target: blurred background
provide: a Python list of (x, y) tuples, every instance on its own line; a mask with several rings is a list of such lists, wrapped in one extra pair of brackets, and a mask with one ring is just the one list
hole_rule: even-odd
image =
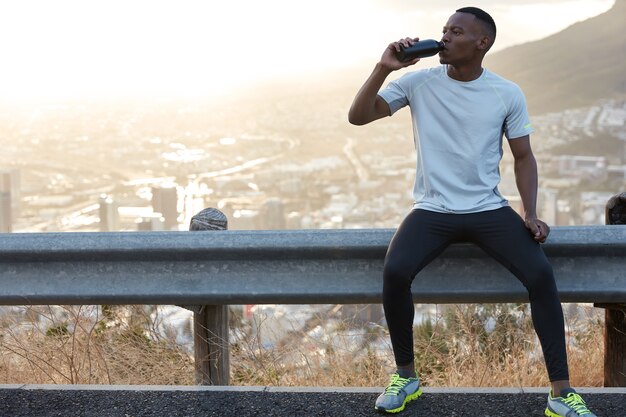
[[(362, 128), (347, 124), (347, 112), (355, 94), (389, 42), (408, 36), (438, 39), (449, 16), (462, 4), (453, 1), (421, 2), (392, 1), (290, 2), (285, 0), (216, 2), (194, 1), (27, 1), (1, 3), (0, 12), (3, 64), (0, 69), (0, 160), (2, 200), (0, 229), (5, 232), (156, 230), (187, 229), (190, 217), (204, 207), (217, 207), (228, 215), (230, 229), (395, 227), (410, 208), (415, 151), (407, 112)], [(540, 163), (540, 213), (550, 224), (603, 224), (603, 205), (608, 195), (624, 187), (625, 180), (625, 39), (620, 30), (626, 16), (624, 0), (554, 0), (550, 1), (479, 1), (474, 4), (490, 12), (498, 25), (498, 38), (484, 65), (523, 87), (536, 130), (531, 140)], [(511, 157), (505, 144), (501, 190), (517, 209), (520, 203), (511, 173)], [(422, 60), (416, 67), (438, 66), (437, 57)]]

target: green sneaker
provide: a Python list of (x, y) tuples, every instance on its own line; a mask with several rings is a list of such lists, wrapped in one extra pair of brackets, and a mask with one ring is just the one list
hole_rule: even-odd
[(394, 373), (391, 377), (388, 385), (385, 390), (377, 399), (375, 405), (375, 410), (391, 413), (397, 413), (403, 411), (406, 404), (418, 398), (422, 393), (420, 386), (419, 378), (401, 378), (398, 373)]
[(548, 396), (548, 403), (544, 414), (549, 417), (576, 417), (580, 416), (589, 417), (598, 417), (588, 409), (585, 402), (581, 397), (574, 389), (569, 388), (561, 391), (561, 396), (556, 398), (552, 397), (552, 392), (551, 390)]

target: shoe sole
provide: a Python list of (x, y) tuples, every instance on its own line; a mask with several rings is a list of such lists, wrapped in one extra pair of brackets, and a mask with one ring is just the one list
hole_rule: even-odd
[(562, 415), (558, 414), (551, 410), (547, 407), (544, 412), (545, 416), (550, 417), (563, 417)]
[[(412, 401), (415, 400), (421, 396), (422, 392), (421, 388), (419, 388), (416, 392), (407, 396), (401, 406), (395, 409), (390, 410), (375, 408), (378, 411), (382, 411), (388, 413), (398, 413), (404, 410), (406, 405), (407, 404)], [(561, 416), (557, 416), (555, 417), (559, 417)]]

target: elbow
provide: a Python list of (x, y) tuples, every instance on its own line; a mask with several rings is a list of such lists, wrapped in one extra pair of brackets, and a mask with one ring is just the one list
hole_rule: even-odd
[(536, 161), (532, 152), (528, 152), (521, 155), (516, 156), (514, 161), (515, 165), (522, 166), (536, 165)]
[(364, 125), (370, 122), (371, 120), (369, 119), (361, 113), (360, 113), (351, 108), (348, 114), (348, 119), (349, 123), (353, 125), (360, 126)]
[(353, 107), (351, 107), (348, 113), (348, 120), (350, 124), (360, 126), (359, 119)]
[(348, 120), (350, 124), (357, 126), (361, 126), (366, 124), (366, 122), (362, 119), (351, 114), (348, 115)]
[(386, 116), (389, 116), (390, 114), (387, 107), (384, 108), (377, 104), (371, 107), (359, 106), (352, 106), (348, 113), (348, 120), (351, 124), (359, 126), (365, 125)]

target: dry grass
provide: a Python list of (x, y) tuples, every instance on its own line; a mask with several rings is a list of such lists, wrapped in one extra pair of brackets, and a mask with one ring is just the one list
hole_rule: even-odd
[(0, 383), (63, 384), (193, 384), (193, 362), (186, 353), (166, 340), (155, 337), (156, 333), (142, 325), (150, 318), (139, 308), (134, 308), (134, 321), (122, 320), (125, 309), (115, 309), (103, 310), (93, 306), (54, 307), (26, 308), (27, 320), (14, 320), (10, 323), (4, 323), (0, 339)]
[[(433, 326), (418, 327), (415, 347), (419, 370), (425, 385), (455, 387), (540, 387), (549, 385), (541, 349), (525, 305), (522, 310), (498, 311), (498, 307), (507, 305), (496, 305), (489, 312), (496, 328), (489, 332), (485, 331), (484, 322), (476, 312), (476, 306), (453, 306), (446, 312), (453, 317), (446, 322), (440, 317)], [(592, 307), (585, 309), (582, 317), (566, 320), (569, 331), (568, 352), (571, 382), (576, 386), (603, 386), (603, 321), (599, 320)], [(450, 321), (457, 325), (450, 327)]]
[[(160, 335), (147, 307), (81, 307), (56, 307), (26, 308), (26, 315), (6, 319), (0, 323), (0, 383), (115, 384), (194, 385), (193, 356), (170, 338)], [(386, 329), (377, 325), (359, 323), (324, 315), (309, 320), (303, 329), (291, 332), (271, 348), (263, 345), (260, 335), (267, 324), (263, 319), (235, 329), (236, 340), (231, 341), (231, 383), (235, 385), (372, 387), (384, 385), (394, 364)], [(542, 355), (525, 307), (498, 305), (486, 307), (468, 305), (440, 308), (434, 320), (426, 321), (415, 329), (416, 366), (426, 386), (483, 386), (487, 387), (544, 386), (548, 384)], [(568, 350), (572, 383), (576, 386), (603, 386), (603, 318), (590, 306), (580, 318), (567, 318), (569, 333)]]

